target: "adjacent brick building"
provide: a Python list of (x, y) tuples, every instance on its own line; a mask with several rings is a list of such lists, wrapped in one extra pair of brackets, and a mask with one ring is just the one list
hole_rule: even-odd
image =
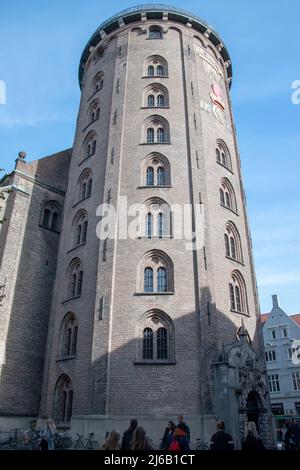
[[(230, 97), (232, 66), (227, 50), (218, 34), (197, 16), (176, 8), (145, 5), (121, 12), (103, 23), (92, 36), (82, 55), (78, 74), (82, 93), (73, 149), (29, 164), (19, 159), (15, 171), (3, 179), (2, 184), (12, 190), (7, 197), (1, 236), (1, 281), (5, 283), (5, 296), (2, 303), (1, 320), (5, 326), (2, 340), (6, 347), (6, 359), (2, 365), (0, 383), (1, 410), (3, 414), (52, 416), (61, 426), (85, 433), (92, 429), (100, 440), (107, 429), (127, 427), (129, 417), (137, 417), (157, 442), (167, 421), (182, 413), (191, 426), (192, 440), (201, 437), (208, 441), (217, 417), (224, 418), (238, 448), (247, 419), (255, 420), (266, 444), (272, 446), (273, 435), (260, 320), (252, 253)], [(99, 204), (113, 204), (121, 217), (125, 196), (131, 212), (134, 204), (142, 204), (146, 209), (137, 222), (141, 234), (130, 238), (113, 222), (112, 236), (99, 238), (100, 221)], [(190, 218), (184, 218), (184, 229), (197, 230), (197, 249), (191, 249), (178, 233), (176, 210), (185, 206), (191, 209)], [(44, 356), (43, 387), (41, 377)]]

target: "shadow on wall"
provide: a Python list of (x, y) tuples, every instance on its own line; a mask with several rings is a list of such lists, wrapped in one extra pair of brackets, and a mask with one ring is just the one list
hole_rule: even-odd
[[(112, 352), (108, 355), (103, 355), (92, 363), (89, 401), (90, 405), (90, 415), (81, 415), (76, 400), (76, 389), (81, 378), (76, 369), (76, 358), (65, 361), (60, 361), (58, 366), (53, 409), (55, 420), (65, 427), (72, 414), (71, 430), (74, 435), (94, 432), (97, 439), (102, 443), (107, 430), (118, 429), (123, 432), (127, 427), (130, 419), (137, 418), (157, 445), (169, 420), (176, 421), (178, 415), (182, 414), (190, 426), (194, 445), (197, 437), (209, 442), (211, 435), (215, 430), (215, 419), (225, 419), (228, 431), (232, 433), (238, 443), (240, 439), (240, 424), (238, 415), (234, 424), (230, 417), (230, 410), (224, 410), (224, 414), (217, 414), (219, 408), (216, 402), (214, 368), (214, 364), (220, 357), (224, 345), (239, 342), (241, 338), (236, 334), (241, 325), (241, 317), (229, 312), (227, 317), (212, 304), (209, 288), (202, 288), (200, 294), (200, 312), (191, 312), (172, 321), (172, 312), (162, 308), (163, 300), (159, 296), (153, 300), (152, 305), (158, 300), (161, 310), (153, 309), (141, 315), (142, 321), (138, 328), (133, 324), (134, 330), (141, 333), (133, 340), (125, 343), (120, 347), (114, 347), (114, 331), (118, 338), (122, 332), (122, 327), (115, 324), (113, 319)], [(259, 352), (260, 346), (260, 334), (257, 327), (251, 346)], [(234, 395), (235, 402), (230, 405), (238, 411), (239, 397)], [(101, 321), (104, 329), (108, 326), (108, 317), (103, 317)], [(230, 381), (227, 368), (224, 372), (224, 381)], [(245, 328), (248, 321), (256, 321), (252, 318), (244, 317)], [(230, 315), (234, 315), (239, 324), (230, 319)], [(76, 353), (80, 355), (80, 347)]]

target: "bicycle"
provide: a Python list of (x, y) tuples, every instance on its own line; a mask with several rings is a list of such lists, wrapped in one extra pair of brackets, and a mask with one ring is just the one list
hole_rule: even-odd
[(89, 437), (88, 438), (84, 438), (84, 436), (77, 433), (77, 440), (76, 440), (73, 448), (76, 450), (99, 450), (99, 445), (97, 441), (92, 439), (94, 435), (94, 433), (89, 433)]
[(208, 451), (209, 449), (209, 445), (200, 438), (198, 438), (196, 439), (197, 443), (196, 450), (203, 451), (201, 450)]
[(71, 437), (63, 435), (65, 434), (63, 433), (57, 433), (54, 440), (54, 449), (57, 450), (67, 450), (72, 448), (73, 444)]

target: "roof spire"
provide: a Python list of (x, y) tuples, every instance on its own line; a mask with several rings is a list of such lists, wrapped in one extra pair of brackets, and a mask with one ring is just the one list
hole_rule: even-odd
[(277, 294), (274, 294), (273, 296), (272, 294), (272, 298), (273, 308), (279, 307), (279, 303)]

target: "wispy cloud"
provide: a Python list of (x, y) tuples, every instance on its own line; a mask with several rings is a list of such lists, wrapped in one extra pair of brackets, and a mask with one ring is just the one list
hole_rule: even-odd
[(70, 120), (74, 120), (74, 116), (70, 117), (66, 114), (30, 112), (26, 114), (20, 115), (17, 113), (14, 114), (10, 113), (0, 113), (0, 127), (8, 129), (14, 129), (23, 127), (32, 127), (37, 128), (43, 125), (48, 123), (52, 123), (65, 122)]
[(287, 272), (263, 275), (260, 275), (259, 272), (257, 276), (258, 278), (258, 285), (261, 286), (269, 286), (285, 284), (296, 283), (300, 282), (300, 273), (299, 271), (297, 272)]

